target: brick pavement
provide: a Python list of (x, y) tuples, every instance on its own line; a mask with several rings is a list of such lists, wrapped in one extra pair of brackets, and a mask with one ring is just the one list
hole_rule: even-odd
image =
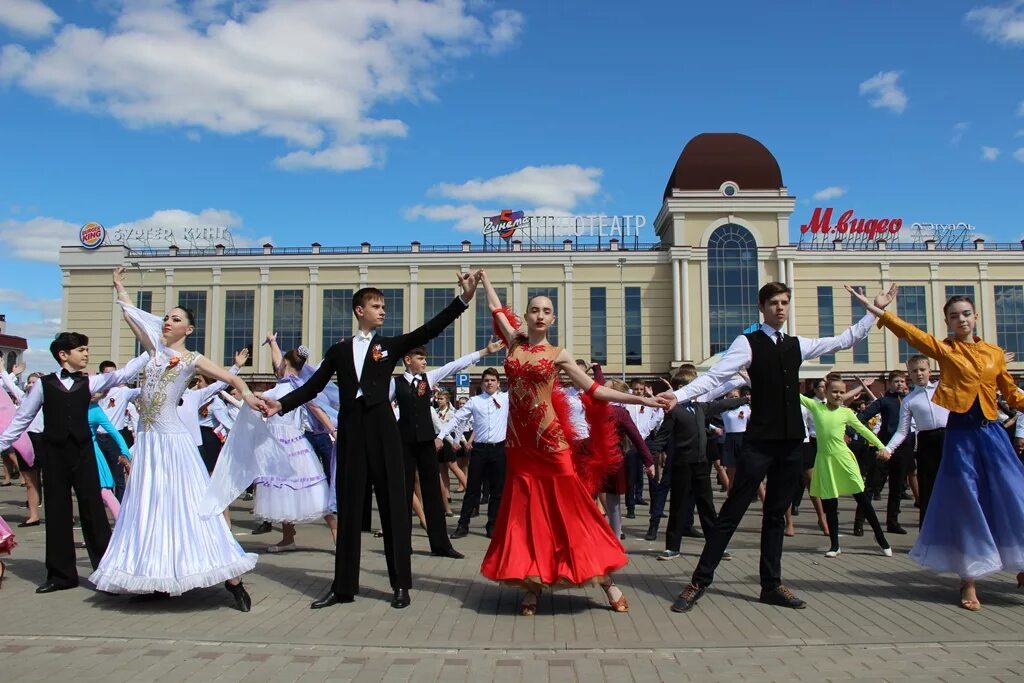
[[(517, 617), (518, 591), (482, 580), (477, 571), (486, 545), (481, 523), (468, 538), (455, 542), (468, 558), (459, 562), (427, 555), (425, 534), (415, 529), (413, 605), (406, 610), (391, 610), (381, 541), (364, 535), (363, 592), (353, 604), (312, 612), (307, 605), (328, 587), (332, 562), (329, 533), (323, 525), (300, 526), (299, 552), (262, 556), (256, 570), (245, 579), (255, 604), (250, 615), (235, 612), (221, 587), (197, 591), (160, 603), (98, 594), (88, 587), (39, 597), (31, 591), (43, 578), (43, 528), (17, 529), (19, 542), (0, 593), (0, 649), (2, 680), (34, 680), (73, 675), (76, 681), (107, 680), (386, 681), (701, 680), (1024, 680), (1024, 598), (1006, 573), (979, 582), (983, 611), (971, 614), (956, 606), (956, 581), (919, 570), (905, 555), (915, 536), (891, 537), (896, 557), (880, 557), (869, 538), (844, 537), (841, 558), (827, 561), (821, 554), (826, 545), (806, 504), (795, 539), (788, 539), (783, 569), (788, 583), (810, 603), (805, 611), (782, 610), (757, 603), (758, 515), (750, 513), (731, 545), (735, 560), (723, 563), (713, 587), (690, 615), (671, 614), (668, 604), (694, 565), (701, 541), (685, 538), (683, 558), (669, 563), (654, 559), (662, 545), (641, 540), (647, 519), (626, 520), (631, 564), (617, 577), (632, 606), (628, 615), (610, 613), (598, 588), (544, 594), (536, 618)], [(244, 505), (233, 510), (239, 541), (255, 553), (278, 540), (278, 535), (251, 536), (254, 521)], [(0, 513), (13, 525), (25, 518), (17, 503), (22, 488), (0, 488)], [(844, 501), (840, 514), (847, 531), (852, 520), (852, 501)], [(81, 550), (79, 571), (88, 574), (87, 559)], [(904, 523), (913, 520), (916, 512), (906, 505)]]

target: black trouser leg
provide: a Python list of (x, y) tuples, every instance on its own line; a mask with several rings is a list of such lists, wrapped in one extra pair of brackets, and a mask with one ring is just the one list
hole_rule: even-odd
[[(391, 588), (411, 588), (411, 536), (409, 510), (409, 503), (405, 502), (404, 466), (400, 459), (395, 459), (396, 471), (389, 470), (384, 459), (380, 457), (370, 457), (368, 465), (369, 475), (373, 484), (383, 533), (384, 549)], [(400, 479), (396, 483), (393, 478)]]
[(405, 443), (405, 471), (407, 498), (409, 506), (409, 516), (412, 512), (412, 499), (415, 483), (415, 476), (418, 471), (420, 481), (424, 516), (426, 520), (430, 549), (434, 553), (443, 553), (452, 548), (448, 535), (439, 481), (440, 481), (437, 465), (437, 455), (433, 441), (418, 443)]
[(700, 520), (702, 530), (706, 536), (713, 530), (717, 517), (717, 513), (714, 507), (712, 487), (709, 466), (708, 462), (690, 464), (691, 476), (691, 484), (688, 497), (695, 503), (697, 514)]
[(474, 448), (470, 455), (466, 489), (463, 500), (457, 527), (468, 529), (474, 509), (480, 504), (482, 483), (484, 478), (486, 467), (486, 456), (478, 448)]
[(689, 463), (685, 462), (684, 454), (675, 454), (672, 465), (673, 470), (671, 479), (668, 522), (666, 532), (666, 550), (676, 552), (680, 550), (686, 512), (687, 508), (692, 505), (689, 494), (692, 483), (692, 476)]
[(839, 550), (838, 511), (838, 498), (833, 498), (829, 499), (821, 499), (822, 506), (827, 520), (831, 547), (830, 550), (835, 551)]
[(627, 483), (625, 498), (625, 504), (627, 512), (631, 512), (635, 510), (636, 500), (636, 464), (640, 459), (639, 455), (636, 451), (631, 449), (626, 452), (624, 461), (624, 465), (626, 469)]
[(366, 510), (370, 508), (368, 474), (364, 454), (353, 450), (343, 453), (339, 448), (337, 470), (336, 501), (338, 513), (338, 524), (335, 561), (335, 577), (332, 589), (336, 595), (356, 595), (359, 591), (359, 565), (361, 549), (361, 538)]
[(762, 590), (773, 590), (781, 584), (781, 560), (786, 522), (785, 513), (792, 500), (795, 488), (802, 487), (804, 466), (803, 451), (803, 443), (780, 442), (771, 444), (770, 450), (766, 448), (771, 457), (767, 473), (766, 494), (762, 524), (760, 572)]
[(885, 537), (883, 530), (872, 505), (870, 495), (865, 491), (853, 495), (857, 505), (857, 513), (862, 518), (866, 518), (874, 532), (875, 538), (881, 548), (886, 548), (890, 547)]
[(488, 502), (486, 531), (489, 535), (494, 527), (500, 508), (506, 474), (506, 457), (504, 445), (488, 446), (484, 480), (488, 482), (490, 492)]
[(902, 501), (902, 496), (904, 484), (909, 467), (909, 460), (912, 456), (911, 445), (905, 442), (892, 455), (888, 463), (888, 484), (887, 525), (894, 526), (899, 524), (899, 514)]
[(918, 476), (920, 515), (920, 524), (923, 524), (924, 519), (934, 486), (941, 460), (944, 441), (944, 430), (933, 430), (918, 433), (916, 455), (918, 466)]
[(73, 511), (71, 495), (74, 461), (78, 454), (74, 444), (68, 442), (62, 447), (49, 443), (47, 456), (43, 464), (43, 474), (47, 489), (45, 537), (45, 564), (47, 571), (47, 581), (63, 586), (78, 586), (78, 576), (76, 565), (73, 528)]
[(661, 474), (661, 480), (656, 482), (652, 488), (649, 513), (651, 522), (656, 528), (664, 514), (665, 506), (670, 492), (672, 479), (671, 471), (672, 469), (672, 458), (670, 454), (663, 468)]

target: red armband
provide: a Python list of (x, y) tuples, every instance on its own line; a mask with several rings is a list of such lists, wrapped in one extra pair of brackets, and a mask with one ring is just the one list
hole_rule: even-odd
[(600, 386), (598, 382), (594, 381), (586, 391), (585, 394), (589, 397), (593, 398), (599, 386)]
[(494, 334), (504, 341), (506, 346), (510, 346), (512, 340), (506, 338), (496, 316), (500, 313), (504, 315), (510, 326), (515, 329), (519, 328), (521, 324), (521, 320), (510, 307), (506, 306), (492, 311), (493, 323), (493, 328)]

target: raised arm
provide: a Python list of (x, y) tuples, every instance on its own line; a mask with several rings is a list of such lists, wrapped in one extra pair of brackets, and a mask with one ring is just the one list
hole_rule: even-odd
[(266, 343), (270, 346), (272, 364), (275, 374), (278, 378), (282, 378), (283, 366), (282, 368), (283, 356), (281, 350), (276, 341), (276, 332), (268, 332), (266, 336)]
[(196, 360), (196, 369), (207, 376), (230, 385), (238, 390), (241, 394), (244, 402), (257, 412), (264, 413), (267, 409), (267, 405), (260, 399), (255, 397), (246, 384), (241, 378), (209, 360), (206, 356), (199, 355)]
[(108, 373), (92, 375), (89, 378), (90, 393), (99, 393), (114, 387), (122, 385), (133, 380), (151, 359), (148, 351), (126, 363), (123, 367)]
[(18, 385), (15, 379), (15, 375), (19, 373), (7, 373), (0, 367), (0, 380), (6, 389), (15, 399), (19, 404), (25, 399), (25, 392)]
[[(155, 350), (155, 346), (153, 341), (145, 329), (125, 311), (124, 317), (129, 327), (143, 348), (152, 354)], [(125, 287), (123, 282), (126, 269), (122, 266), (117, 266), (113, 272), (113, 284), (119, 301), (129, 306), (133, 306), (131, 299)]]
[(459, 284), (462, 289), (462, 294), (454, 298), (448, 306), (420, 327), (393, 340), (393, 347), (399, 356), (403, 356), (414, 348), (425, 345), (431, 340), (438, 336), (450, 325), (467, 310), (468, 306), (474, 295), (477, 285), (477, 273), (459, 273), (457, 276)]
[(519, 332), (503, 311), (505, 307), (492, 285), (485, 271), (481, 270), (479, 276), (486, 293), (489, 310), (491, 311), (498, 326), (498, 330), (506, 342), (511, 344)]

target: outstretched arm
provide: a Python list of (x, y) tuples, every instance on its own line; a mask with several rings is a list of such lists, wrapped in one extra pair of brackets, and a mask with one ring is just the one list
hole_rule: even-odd
[(663, 407), (663, 403), (656, 398), (623, 393), (598, 384), (577, 366), (569, 351), (563, 348), (560, 352), (555, 361), (560, 370), (565, 373), (578, 388), (590, 394), (596, 399), (604, 401), (611, 401), (626, 404), (643, 405), (654, 408)]
[(509, 344), (517, 336), (518, 331), (507, 317), (504, 312), (500, 312), (504, 306), (492, 285), (485, 271), (481, 270), (479, 273), (480, 280), (484, 287), (487, 298), (488, 306), (495, 318), (502, 336)]
[(266, 343), (269, 345), (271, 353), (272, 364), (275, 374), (278, 378), (282, 378), (283, 369), (282, 365), (283, 359), (283, 355), (276, 341), (276, 333), (272, 332), (268, 332), (266, 336)]
[[(147, 333), (137, 322), (132, 319), (125, 312), (124, 317), (129, 327), (141, 345), (143, 349), (152, 354), (155, 349), (152, 341)], [(126, 270), (123, 266), (117, 266), (113, 272), (113, 284), (118, 296), (118, 300), (130, 306), (133, 306), (131, 299), (123, 283), (124, 277)]]
[(250, 391), (246, 383), (241, 378), (209, 360), (205, 356), (199, 355), (196, 361), (197, 370), (207, 376), (230, 385), (235, 388), (241, 393), (243, 400), (250, 408), (261, 413), (267, 412), (267, 405)]
[(412, 349), (426, 344), (431, 340), (438, 336), (462, 314), (467, 308), (474, 295), (477, 285), (477, 278), (475, 273), (460, 273), (457, 276), (459, 284), (462, 289), (462, 294), (455, 298), (450, 305), (418, 328), (394, 339), (392, 348), (399, 356), (403, 356)]
[(490, 342), (484, 349), (470, 353), (447, 364), (441, 367), (426, 373), (428, 383), (432, 388), (448, 377), (457, 373), (488, 355), (494, 353), (503, 347), (504, 343), (499, 340)]
[(42, 406), (43, 396), (42, 381), (37, 381), (21, 403), (10, 423), (0, 437), (0, 452), (5, 451), (21, 436), (31, 423)]
[(268, 416), (278, 413), (286, 413), (299, 406), (311, 402), (324, 389), (336, 371), (336, 367), (334, 363), (334, 356), (339, 348), (337, 344), (329, 349), (317, 370), (303, 385), (282, 397), (280, 401), (269, 398), (265, 399), (268, 409), (267, 414)]

